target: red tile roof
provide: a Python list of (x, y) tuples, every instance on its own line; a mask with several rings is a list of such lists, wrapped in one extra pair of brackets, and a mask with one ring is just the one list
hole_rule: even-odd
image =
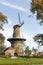
[(4, 51), (9, 50), (15, 50), (11, 47), (9, 47), (4, 50)]

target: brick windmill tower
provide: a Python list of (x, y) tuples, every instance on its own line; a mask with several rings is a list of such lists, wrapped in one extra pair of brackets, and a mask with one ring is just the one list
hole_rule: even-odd
[(20, 15), (18, 13), (19, 23), (19, 24), (13, 26), (13, 37), (8, 39), (8, 40), (11, 44), (11, 47), (14, 48), (16, 54), (17, 52), (18, 55), (22, 55), (22, 46), (24, 42), (25, 41), (27, 40), (22, 37), (21, 39), (20, 28), (23, 26), (24, 22), (21, 22), (20, 19)]

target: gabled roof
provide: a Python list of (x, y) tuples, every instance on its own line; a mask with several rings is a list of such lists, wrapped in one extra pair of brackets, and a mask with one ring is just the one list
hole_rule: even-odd
[(4, 52), (7, 50), (15, 50), (11, 47), (9, 47), (5, 49)]

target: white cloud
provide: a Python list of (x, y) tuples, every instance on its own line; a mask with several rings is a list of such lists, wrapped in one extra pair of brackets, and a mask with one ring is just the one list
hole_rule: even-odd
[(35, 43), (33, 39), (33, 35), (27, 34), (28, 33), (23, 33), (23, 36), (26, 40), (25, 44), (30, 47), (31, 50), (33, 47), (37, 48), (37, 44)]
[(7, 27), (9, 28), (4, 28), (4, 31), (2, 31), (3, 35), (7, 38), (12, 37), (13, 30), (12, 29), (12, 28)]
[(26, 33), (25, 34), (24, 32), (23, 37), (26, 38), (26, 42), (29, 43), (31, 41), (32, 43), (33, 39), (33, 36), (30, 35)]
[(5, 37), (5, 44), (7, 47), (11, 45), (9, 41), (7, 41), (7, 39), (12, 37), (13, 31), (12, 27), (10, 28), (4, 28), (4, 32), (3, 30), (2, 32)]
[(25, 12), (29, 12), (29, 9), (24, 8), (20, 6), (11, 4), (9, 3), (4, 2), (0, 2), (2, 4), (8, 7), (10, 7), (21, 11)]
[(33, 40), (33, 37), (32, 36), (28, 34), (24, 34), (24, 36), (27, 40), (30, 39), (28, 40)]
[(12, 22), (8, 17), (8, 24), (12, 24)]

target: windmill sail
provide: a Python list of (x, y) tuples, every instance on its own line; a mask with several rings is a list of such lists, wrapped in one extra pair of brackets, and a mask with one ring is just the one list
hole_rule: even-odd
[(18, 12), (18, 17), (20, 26), (22, 26), (24, 23), (25, 22), (21, 22), (20, 18), (20, 14)]

